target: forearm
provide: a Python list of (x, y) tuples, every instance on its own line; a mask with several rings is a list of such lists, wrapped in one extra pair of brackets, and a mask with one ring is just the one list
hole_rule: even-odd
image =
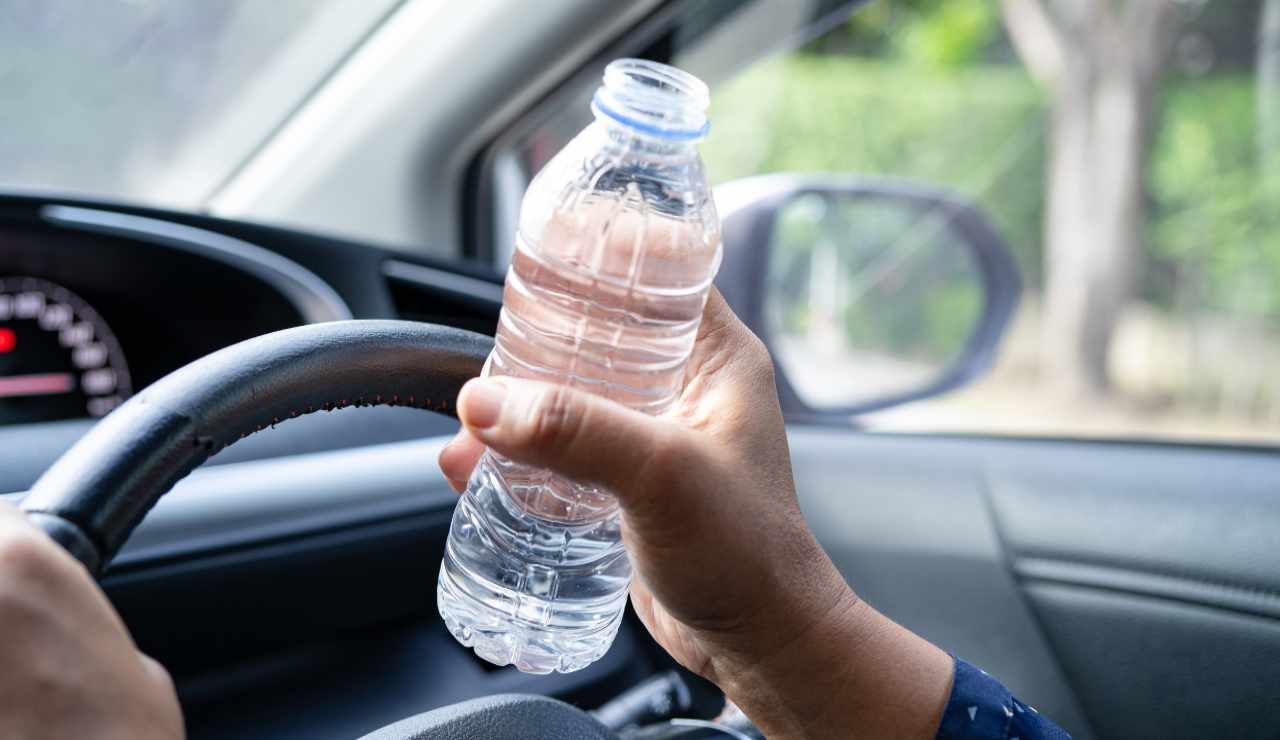
[(824, 615), (766, 657), (752, 664), (727, 661), (716, 667), (718, 681), (727, 694), (772, 740), (799, 738), (889, 738), (934, 739), (951, 687), (954, 660), (946, 653), (875, 611), (841, 582), (835, 599)]

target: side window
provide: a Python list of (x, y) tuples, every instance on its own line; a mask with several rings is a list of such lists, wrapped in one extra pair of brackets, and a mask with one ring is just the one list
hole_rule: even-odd
[(608, 61), (629, 55), (680, 65), (714, 87), (770, 53), (782, 52), (826, 29), (844, 22), (852, 10), (866, 0), (680, 0), (670, 3), (578, 71), (553, 94), (525, 114), (503, 134), (472, 164), (471, 192), (465, 217), (469, 255), (504, 270), (510, 259), (520, 199), (531, 177), (590, 121), (590, 101)]
[[(860, 416), (859, 423), (883, 430), (1276, 442), (1280, 435), (1280, 273), (1280, 117), (1280, 0), (1003, 0), (795, 0), (710, 0), (672, 4), (575, 76), (501, 136), (474, 167), (469, 239), (475, 256), (505, 268), (520, 197), (532, 174), (587, 122), (589, 97), (608, 58), (631, 54), (674, 62), (712, 84), (712, 132), (702, 151), (716, 185), (769, 173), (890, 179), (953, 192), (982, 211), (1014, 251), (1025, 284), (1021, 303), (992, 370), (977, 382), (942, 396)], [(799, 248), (770, 257), (767, 321), (796, 340), (776, 356), (789, 372), (811, 376), (809, 386), (848, 403), (875, 397), (937, 370), (976, 310), (971, 266), (947, 257), (943, 242), (921, 252), (915, 219), (863, 214), (856, 223), (862, 240), (870, 222), (881, 257)], [(848, 270), (890, 262), (904, 266), (874, 290), (847, 290), (819, 261)], [(872, 345), (901, 355), (868, 363), (866, 354), (839, 352)], [(788, 217), (814, 222), (801, 202)], [(901, 245), (914, 250), (910, 259), (893, 260)]]
[[(765, 173), (823, 173), (900, 178), (946, 188), (979, 205), (1016, 253), (1025, 283), (1022, 303), (993, 370), (977, 383), (953, 393), (863, 417), (871, 429), (1261, 441), (1280, 441), (1280, 186), (1280, 0), (1209, 3), (1205, 0), (898, 0), (871, 4), (801, 47), (763, 59), (713, 88), (712, 133), (702, 152), (717, 183)], [(845, 320), (829, 324), (854, 346), (873, 328), (894, 327), (895, 295), (885, 292), (873, 306), (880, 318), (833, 309)], [(818, 297), (768, 308), (778, 321), (813, 334)], [(945, 327), (944, 317), (923, 317), (919, 324)], [(814, 355), (809, 371), (827, 361)]]

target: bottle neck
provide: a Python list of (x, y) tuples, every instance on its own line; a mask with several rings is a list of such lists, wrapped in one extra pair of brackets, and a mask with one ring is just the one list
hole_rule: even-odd
[(699, 140), (673, 140), (645, 132), (618, 121), (606, 115), (596, 114), (596, 122), (611, 149), (624, 149), (644, 155), (665, 158), (684, 158), (697, 156), (697, 145)]
[(709, 100), (709, 92), (705, 84), (693, 76), (674, 67), (645, 60), (625, 59), (610, 63), (606, 68), (602, 85), (592, 99), (592, 111), (614, 139), (641, 143), (656, 150), (673, 153), (690, 150), (707, 135), (708, 127), (706, 111)]

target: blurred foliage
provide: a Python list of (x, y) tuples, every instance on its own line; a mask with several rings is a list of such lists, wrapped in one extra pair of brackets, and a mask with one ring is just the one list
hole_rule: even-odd
[[(904, 178), (951, 189), (977, 203), (1010, 245), (1032, 292), (1042, 285), (1042, 251), (1048, 110), (1043, 91), (1024, 72), (1006, 37), (994, 0), (896, 0), (870, 4), (844, 24), (792, 54), (764, 61), (715, 91), (712, 102), (713, 132), (702, 150), (714, 183), (773, 171)], [(1181, 5), (1181, 38), (1162, 92), (1147, 183), (1149, 197), (1146, 258), (1139, 269), (1141, 299), (1175, 316), (1222, 314), (1280, 325), (1280, 175), (1263, 172), (1257, 137), (1257, 92), (1253, 74), (1258, 3), (1242, 3), (1207, 13), (1201, 3)], [(910, 312), (914, 326), (893, 326), (873, 302), (854, 303), (845, 314), (848, 341), (918, 354), (923, 346), (901, 346), (927, 334), (929, 347), (940, 348), (948, 335), (966, 336), (965, 303), (976, 298), (937, 290), (926, 309)], [(797, 330), (810, 319), (808, 304), (788, 302), (785, 321)], [(1184, 46), (1197, 53), (1184, 60)]]
[[(986, 0), (903, 0), (873, 3), (840, 28), (809, 44), (802, 52), (760, 63), (714, 93), (711, 111), (714, 131), (702, 150), (714, 182), (760, 173), (789, 171), (901, 177), (954, 190), (977, 203), (1009, 243), (1032, 291), (1042, 284), (1042, 232), (1047, 114), (1044, 95), (1017, 63), (1002, 33), (997, 3)], [(1222, 67), (1213, 73), (1175, 74), (1165, 83), (1148, 182), (1149, 197), (1146, 262), (1141, 269), (1141, 298), (1172, 312), (1214, 310), (1280, 322), (1280, 173), (1263, 173), (1257, 150), (1254, 80), (1238, 47), (1254, 48), (1251, 28), (1258, 4), (1250, 2), (1234, 13), (1207, 15), (1186, 33), (1214, 41)]]
[(899, 42), (907, 58), (917, 59), (937, 67), (954, 67), (979, 61), (981, 55), (998, 36), (999, 20), (998, 4), (989, 0), (948, 0), (930, 13), (924, 15), (916, 22), (909, 25)]
[(1009, 242), (1026, 276), (1035, 282), (1039, 275), (1045, 146), (1041, 94), (1016, 67), (991, 66), (954, 70), (921, 69), (890, 62), (842, 56), (793, 55), (758, 64), (714, 93), (711, 109), (712, 133), (702, 148), (713, 181), (721, 182), (759, 173), (790, 171), (886, 175), (953, 189), (975, 200)]
[(978, 268), (942, 213), (910, 205), (900, 199), (841, 193), (825, 197), (815, 194), (803, 195), (781, 206), (775, 223), (766, 284), (772, 331), (809, 337), (811, 342), (826, 343), (834, 339), (823, 332), (824, 325), (837, 330), (845, 350), (888, 354), (895, 357), (945, 366), (958, 358), (981, 315), (983, 293)]
[(1144, 287), (1145, 297), (1167, 308), (1185, 304), (1280, 321), (1280, 195), (1275, 188), (1274, 173), (1263, 172), (1257, 149), (1254, 81), (1249, 77), (1233, 75), (1177, 82), (1166, 89), (1164, 121), (1155, 143), (1152, 169), (1148, 182), (1155, 207), (1148, 226), (1148, 252), (1153, 264)]
[[(957, 360), (978, 322), (982, 306), (981, 284), (970, 274), (966, 282), (954, 281), (922, 291), (911, 291), (910, 295), (888, 295), (886, 290), (872, 296), (876, 299), (849, 303), (841, 317), (848, 341), (852, 347), (885, 351), (895, 357), (935, 363), (940, 367), (948, 366)], [(883, 310), (891, 302), (898, 309), (893, 311)]]
[(1008, 57), (1011, 53), (1000, 32), (999, 4), (994, 0), (897, 0), (870, 3), (852, 16), (846, 24), (811, 42), (805, 49), (811, 53), (889, 57), (937, 67), (950, 67)]
[[(961, 402), (966, 416), (995, 400), (977, 427), (1000, 418), (1000, 404), (1041, 409), (1030, 422), (1019, 413), (1011, 428), (1060, 431), (1078, 425), (1089, 433), (1166, 434), (1171, 425), (1198, 439), (1213, 425), (1233, 436), (1259, 421), (1269, 443), (1280, 420), (1280, 389), (1272, 369), (1280, 360), (1280, 146), (1265, 147), (1267, 112), (1280, 105), (1280, 84), (1258, 73), (1261, 0), (1177, 0), (1177, 27), (1152, 122), (1143, 249), (1137, 299), (1125, 309), (1112, 370), (1134, 405), (1109, 405), (1104, 415), (1062, 401), (1034, 369), (1042, 343), (1036, 311), (1022, 311), (1005, 347), (999, 379)], [(838, 173), (846, 177), (891, 176), (948, 188), (978, 204), (1009, 243), (1022, 268), (1031, 309), (1043, 284), (1042, 234), (1050, 109), (1044, 91), (1029, 79), (1007, 37), (996, 0), (880, 0), (866, 6), (843, 24), (786, 56), (755, 65), (733, 83), (715, 89), (711, 112), (714, 130), (703, 150), (714, 181), (779, 171)], [(844, 302), (834, 342), (830, 301), (808, 299), (815, 260), (811, 247), (822, 232), (796, 227), (771, 270), (771, 290), (779, 291), (773, 325), (814, 345), (893, 353), (896, 358), (927, 358), (966, 336), (980, 309), (981, 294), (934, 283), (926, 292), (882, 290), (870, 300)]]

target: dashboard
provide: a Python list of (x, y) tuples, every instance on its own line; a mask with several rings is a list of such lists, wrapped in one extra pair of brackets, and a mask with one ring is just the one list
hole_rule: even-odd
[[(502, 277), (490, 268), (299, 230), (188, 213), (69, 198), (0, 194), (0, 493), (24, 491), (102, 416), (162, 377), (203, 356), (245, 339), (306, 323), (347, 319), (403, 319), (423, 321), (493, 334), (501, 305)], [(313, 415), (234, 445), (208, 462), (215, 465), (422, 438), (448, 430), (454, 422), (437, 415), (372, 409), (345, 415)]]
[[(200, 357), (244, 339), (306, 323), (354, 318), (414, 318), (483, 329), (495, 311), (494, 276), (470, 277), (385, 250), (281, 230), (191, 216), (53, 202), (0, 202), (0, 426), (99, 418), (160, 377)], [(340, 278), (330, 283), (317, 269)]]
[[(138, 389), (198, 357), (248, 337), (304, 323), (308, 306), (285, 293), (273, 276), (279, 264), (255, 262), (257, 248), (244, 249), (234, 241), (192, 228), (177, 230), (168, 222), (79, 208), (44, 207), (39, 221), (0, 220), (0, 425), (104, 416)], [(328, 320), (351, 317), (342, 300), (331, 294), (328, 313), (311, 310), (312, 319)], [(321, 282), (296, 263), (291, 269)]]
[[(457, 429), (455, 420), (407, 407), (371, 407), (305, 415), (231, 445), (179, 483), (147, 515), (101, 581), (141, 650), (165, 664), (175, 681), (191, 740), (352, 737), (434, 706), (501, 692), (543, 693), (593, 707), (656, 671), (656, 650), (633, 623), (624, 624), (609, 657), (577, 673), (535, 677), (486, 666), (452, 639), (434, 614), (433, 584), (456, 496), (434, 464), (440, 449)], [(395, 318), (433, 322), (493, 334), (500, 309), (502, 276), (478, 267), (287, 228), (108, 203), (0, 193), (0, 499), (13, 502), (113, 407), (170, 372), (234, 342), (300, 324), (341, 319)]]

